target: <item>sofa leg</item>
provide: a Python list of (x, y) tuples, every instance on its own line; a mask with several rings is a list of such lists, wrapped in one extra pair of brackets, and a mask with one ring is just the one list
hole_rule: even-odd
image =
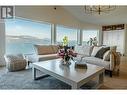
[(117, 71), (117, 75), (119, 76), (119, 68)]
[(112, 71), (110, 71), (110, 77), (112, 77)]

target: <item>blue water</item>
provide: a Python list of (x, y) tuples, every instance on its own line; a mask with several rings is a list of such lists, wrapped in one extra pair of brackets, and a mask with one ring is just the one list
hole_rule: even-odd
[(19, 53), (28, 54), (35, 53), (34, 46), (32, 43), (26, 43), (28, 44), (20, 43), (12, 43), (14, 44), (10, 43), (8, 44), (6, 44), (6, 54), (15, 54)]

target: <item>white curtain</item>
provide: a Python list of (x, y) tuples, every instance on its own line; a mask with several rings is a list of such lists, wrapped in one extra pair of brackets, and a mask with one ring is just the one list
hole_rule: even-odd
[(117, 52), (121, 52), (119, 53), (124, 54), (124, 30), (113, 30), (111, 31), (103, 31), (103, 45), (113, 46), (116, 45), (117, 47)]

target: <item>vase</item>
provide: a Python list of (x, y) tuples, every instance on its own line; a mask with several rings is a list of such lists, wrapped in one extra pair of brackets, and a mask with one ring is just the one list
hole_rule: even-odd
[(61, 61), (62, 64), (65, 65), (70, 65), (71, 64), (70, 60), (65, 60), (65, 59), (64, 57)]

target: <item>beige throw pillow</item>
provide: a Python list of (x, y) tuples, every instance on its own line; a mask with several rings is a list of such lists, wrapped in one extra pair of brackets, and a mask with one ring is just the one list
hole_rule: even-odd
[(109, 50), (104, 54), (103, 59), (105, 61), (110, 61), (110, 57), (111, 51)]
[(91, 52), (91, 56), (95, 56), (97, 53), (102, 47), (96, 47), (96, 45), (93, 49), (92, 54)]

